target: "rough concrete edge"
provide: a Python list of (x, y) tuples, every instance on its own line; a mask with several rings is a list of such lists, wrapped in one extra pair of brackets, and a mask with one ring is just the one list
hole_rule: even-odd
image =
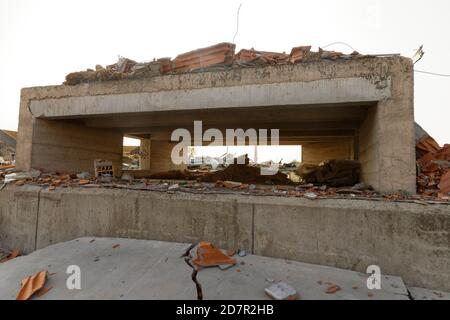
[[(170, 74), (140, 79), (113, 80), (100, 82), (84, 83), (73, 86), (61, 85), (56, 85), (27, 87), (22, 89), (22, 94), (29, 100), (41, 100), (53, 98), (57, 98), (74, 97), (86, 95), (104, 95), (122, 93), (129, 93), (133, 92), (138, 93), (164, 91), (194, 89), (188, 84), (194, 80), (197, 88), (202, 88), (215, 87), (217, 80), (222, 87), (233, 86), (234, 81), (241, 80), (253, 72), (260, 72), (261, 76), (253, 84), (285, 82), (289, 77), (285, 79), (271, 79), (267, 80), (266, 74), (273, 72), (291, 73), (296, 70), (301, 73), (309, 71), (314, 67), (320, 72), (327, 67), (332, 66), (336, 69), (345, 66), (350, 66), (352, 67), (361, 66), (367, 71), (359, 74), (361, 77), (374, 78), (374, 75), (381, 78), (385, 77), (385, 70), (380, 67), (372, 66), (384, 63), (389, 64), (403, 63), (412, 64), (412, 59), (401, 56), (382, 57), (370, 56), (367, 56), (358, 58), (346, 60), (338, 60), (334, 61), (323, 59), (319, 61), (312, 61), (294, 64), (287, 64), (247, 67), (243, 68), (234, 68), (227, 70), (208, 70), (200, 72), (189, 72), (177, 74)], [(345, 75), (337, 76), (336, 70), (332, 70), (333, 75), (314, 76), (306, 82), (322, 79), (341, 78), (348, 77)], [(210, 78), (215, 78), (207, 81), (195, 81), (205, 75)], [(177, 83), (176, 87), (170, 82)], [(247, 80), (244, 84), (251, 84)]]

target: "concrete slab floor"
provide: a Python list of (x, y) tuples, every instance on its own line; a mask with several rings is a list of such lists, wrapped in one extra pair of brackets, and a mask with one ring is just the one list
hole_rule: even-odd
[[(192, 270), (180, 256), (184, 253), (189, 244), (155, 241), (112, 238), (90, 238), (86, 237), (46, 247), (27, 256), (19, 257), (0, 265), (0, 299), (14, 299), (22, 278), (47, 269), (50, 275), (45, 286), (53, 289), (37, 299), (51, 300), (56, 299), (196, 299), (195, 285), (191, 279)], [(368, 290), (366, 284), (368, 274), (329, 267), (252, 255), (242, 257), (236, 256), (238, 264), (227, 270), (221, 270), (215, 267), (200, 270), (197, 277), (203, 288), (204, 299), (234, 300), (247, 299), (270, 299), (265, 294), (264, 289), (277, 281), (284, 281), (296, 289), (301, 299), (388, 299), (405, 300), (409, 299), (407, 289), (401, 278), (382, 275), (382, 290)], [(65, 284), (69, 276), (66, 272), (69, 265), (78, 265), (81, 271), (81, 290), (69, 290)], [(329, 283), (340, 285), (341, 290), (333, 294), (326, 294)]]
[(450, 300), (450, 293), (445, 292), (436, 290), (431, 290), (422, 288), (414, 287), (408, 287), (408, 292), (409, 290), (412, 299), (415, 300)]

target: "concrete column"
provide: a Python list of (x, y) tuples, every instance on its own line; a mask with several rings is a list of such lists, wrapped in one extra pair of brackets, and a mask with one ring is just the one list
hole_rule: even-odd
[(172, 149), (176, 142), (172, 142), (165, 140), (151, 140), (151, 144), (150, 169), (151, 173), (161, 172), (165, 171), (174, 170), (183, 170), (187, 167), (185, 164), (177, 165), (173, 163), (171, 159), (171, 155)]
[(359, 130), (359, 159), (362, 165), (362, 175), (363, 181), (371, 185), (377, 190), (384, 192), (390, 192), (401, 190), (412, 193), (416, 193), (415, 151), (414, 116), (413, 93), (413, 66), (410, 59), (402, 58), (398, 63), (390, 65), (392, 77), (392, 98), (379, 101), (377, 105), (370, 108), (367, 116)]
[(150, 164), (151, 156), (151, 140), (142, 138), (141, 140), (140, 138), (140, 151), (141, 153), (139, 161), (140, 165), (140, 170), (150, 170), (151, 166)]

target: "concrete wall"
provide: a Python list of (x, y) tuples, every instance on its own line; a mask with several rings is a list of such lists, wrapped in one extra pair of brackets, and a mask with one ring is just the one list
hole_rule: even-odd
[(9, 249), (18, 248), (22, 251), (27, 252), (33, 252), (36, 248), (36, 237), (38, 213), (41, 188), (37, 187), (16, 188), (12, 187), (5, 187), (0, 193), (0, 247)]
[(33, 129), (33, 138), (35, 142), (33, 145), (31, 154), (32, 158), (33, 168), (43, 168), (50, 171), (77, 172), (85, 171), (94, 173), (94, 159), (104, 159), (111, 160), (116, 174), (120, 175), (122, 160), (123, 136), (120, 132), (113, 130), (101, 130), (68, 123), (48, 120), (35, 119)]
[(302, 149), (302, 162), (307, 163), (318, 164), (323, 161), (327, 160), (336, 159), (354, 159), (353, 144), (353, 138), (345, 138), (343, 139), (337, 139), (331, 142), (309, 142), (301, 143)]
[(365, 272), (368, 265), (376, 264), (381, 267), (382, 273), (401, 276), (408, 285), (450, 291), (450, 206), (353, 200), (311, 200), (296, 198), (268, 197), (253, 197), (234, 195), (205, 195), (182, 193), (171, 194), (146, 191), (129, 191), (113, 189), (58, 189), (54, 191), (43, 190), (39, 192), (34, 188), (9, 186), (0, 193), (0, 246), (7, 248), (19, 247), (27, 252), (53, 244), (83, 236), (96, 236), (119, 237), (184, 242), (203, 240), (212, 241), (222, 247), (244, 248), (256, 254), (283, 258), (350, 269)]
[(162, 172), (172, 170), (183, 170), (187, 167), (186, 164), (182, 164), (178, 165), (172, 162), (171, 155), (172, 149), (176, 142), (173, 143), (169, 141), (155, 140), (151, 140), (151, 145), (150, 168), (150, 172), (153, 173)]
[(16, 166), (19, 170), (42, 169), (50, 171), (78, 172), (85, 171), (94, 173), (94, 159), (105, 159), (113, 161), (114, 170), (119, 175), (121, 170), (123, 149), (123, 134), (115, 130), (109, 130), (90, 128), (74, 123), (61, 122), (35, 118), (29, 111), (29, 104), (34, 95), (33, 91), (22, 89), (19, 116), (19, 126), (17, 147)]

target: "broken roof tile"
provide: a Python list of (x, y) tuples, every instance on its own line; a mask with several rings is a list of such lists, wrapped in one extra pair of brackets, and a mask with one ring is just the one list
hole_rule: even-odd
[(201, 68), (209, 67), (214, 65), (229, 64), (233, 63), (234, 55), (235, 45), (231, 43), (221, 43), (208, 47), (202, 48), (192, 51), (178, 55), (173, 61), (174, 64), (173, 69), (179, 72), (186, 71), (190, 71)]
[(310, 52), (311, 48), (311, 46), (298, 46), (300, 47), (296, 47), (292, 48), (290, 55), (289, 60), (291, 63), (296, 63), (304, 59), (306, 55)]
[(197, 251), (197, 257), (193, 261), (197, 266), (204, 267), (223, 265), (228, 264), (232, 264), (232, 265), (236, 264), (236, 260), (230, 257), (223, 253), (220, 249), (215, 247), (209, 242), (200, 242)]
[(31, 276), (29, 276), (25, 278), (21, 281), (21, 287), (16, 297), (16, 300), (29, 300), (35, 293), (44, 288), (45, 283), (47, 278), (47, 271), (41, 271)]
[(442, 175), (440, 181), (439, 186), (440, 192), (446, 195), (450, 193), (450, 170), (447, 170), (445, 174)]

